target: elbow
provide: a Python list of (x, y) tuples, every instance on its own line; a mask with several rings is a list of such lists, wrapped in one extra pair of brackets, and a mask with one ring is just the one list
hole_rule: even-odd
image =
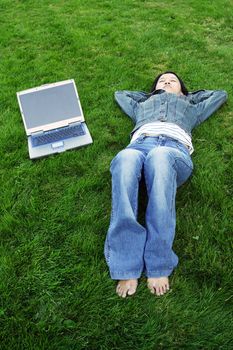
[(114, 96), (115, 100), (118, 101), (123, 95), (124, 97), (124, 91), (115, 91)]
[(221, 104), (225, 103), (228, 98), (228, 93), (224, 90), (217, 90), (215, 91), (216, 101), (217, 99), (220, 103)]
[(223, 91), (224, 102), (228, 99), (228, 95), (227, 91), (223, 90), (222, 93)]
[(224, 102), (227, 100), (228, 96), (228, 95), (227, 91), (223, 90), (217, 90), (217, 92), (223, 101)]
[(115, 100), (118, 95), (119, 95), (120, 91), (115, 91), (114, 96)]
[(114, 94), (114, 98), (116, 102), (118, 102), (121, 94), (121, 91), (116, 91)]

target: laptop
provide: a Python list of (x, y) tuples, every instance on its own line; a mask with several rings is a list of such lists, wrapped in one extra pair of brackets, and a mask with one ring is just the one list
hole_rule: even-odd
[(77, 89), (74, 79), (43, 85), (39, 87), (17, 92), (17, 97), (27, 136), (28, 136), (28, 143), (29, 155), (31, 159), (37, 158), (87, 145), (93, 143), (93, 141), (85, 121)]

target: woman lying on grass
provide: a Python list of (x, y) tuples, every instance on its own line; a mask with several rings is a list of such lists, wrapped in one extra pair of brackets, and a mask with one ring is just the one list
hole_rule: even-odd
[[(227, 100), (227, 92), (219, 90), (199, 90), (189, 94), (181, 79), (174, 72), (166, 72), (156, 77), (150, 93), (141, 92), (119, 91), (115, 93), (115, 99), (122, 109), (135, 123), (130, 144), (116, 155), (111, 163), (110, 169), (112, 176), (112, 210), (110, 224), (106, 238), (104, 251), (106, 260), (110, 270), (111, 279), (119, 280), (116, 291), (119, 296), (124, 297), (135, 293), (139, 278), (143, 271), (146, 275), (148, 287), (153, 294), (162, 295), (169, 289), (169, 282), (168, 278), (178, 263), (178, 258), (172, 249), (175, 232), (176, 219), (175, 214), (175, 201), (176, 191), (191, 175), (193, 168), (191, 157), (193, 150), (191, 135), (192, 129), (204, 121), (222, 105)], [(139, 182), (143, 171), (148, 195), (148, 202), (145, 219), (145, 227), (139, 224), (137, 220)]]

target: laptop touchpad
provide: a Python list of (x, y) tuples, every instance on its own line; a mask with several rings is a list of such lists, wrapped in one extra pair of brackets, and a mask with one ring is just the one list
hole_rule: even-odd
[(64, 147), (64, 142), (62, 141), (57, 141), (59, 142), (52, 143), (51, 146), (53, 149), (60, 148), (60, 147)]

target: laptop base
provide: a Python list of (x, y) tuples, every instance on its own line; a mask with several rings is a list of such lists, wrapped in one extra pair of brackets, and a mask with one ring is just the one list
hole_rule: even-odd
[(46, 156), (52, 154), (60, 153), (70, 149), (78, 148), (89, 144), (93, 143), (93, 141), (89, 131), (85, 123), (83, 121), (82, 125), (85, 130), (85, 135), (81, 136), (73, 137), (52, 143), (34, 147), (33, 148), (31, 138), (29, 135), (28, 140), (28, 146), (30, 159), (34, 159)]

